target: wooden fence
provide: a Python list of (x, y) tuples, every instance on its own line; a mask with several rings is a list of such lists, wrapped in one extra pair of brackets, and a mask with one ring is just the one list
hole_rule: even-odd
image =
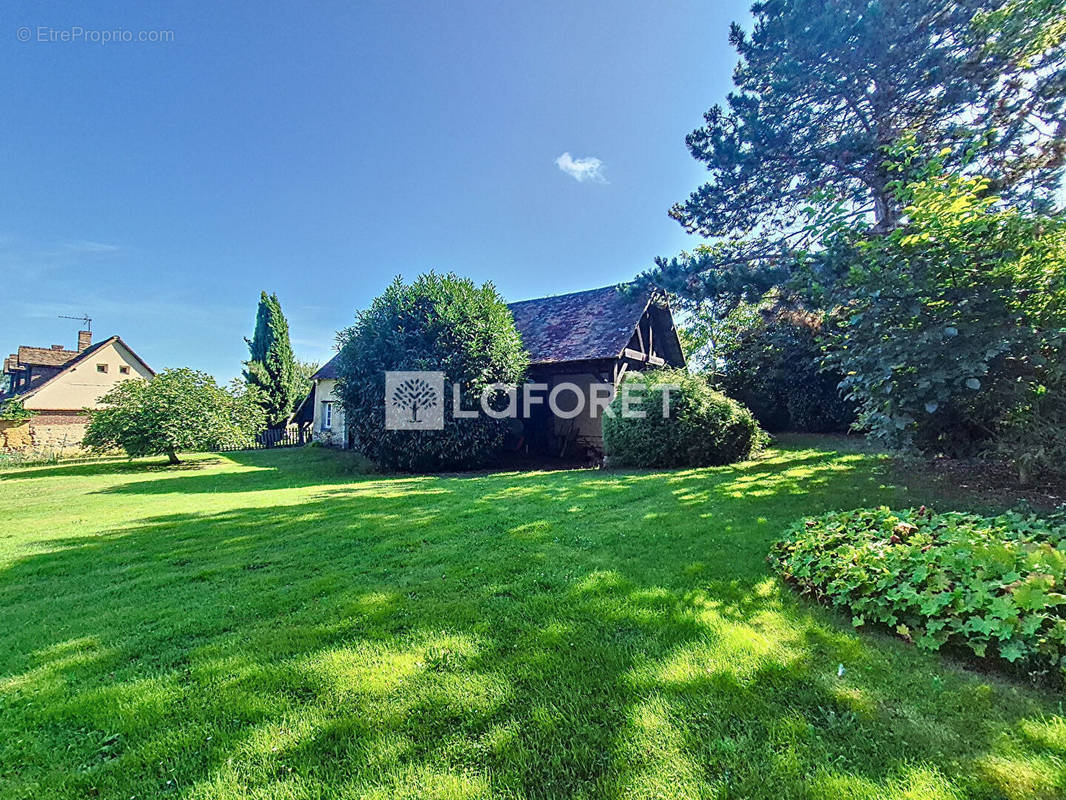
[(217, 452), (230, 452), (248, 450), (255, 450), (303, 446), (311, 441), (311, 433), (308, 427), (291, 428), (275, 428), (267, 429), (256, 436), (254, 443), (242, 446), (220, 447)]

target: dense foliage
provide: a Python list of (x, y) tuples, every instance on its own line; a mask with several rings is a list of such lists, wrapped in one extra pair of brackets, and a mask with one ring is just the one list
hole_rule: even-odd
[(736, 401), (714, 390), (705, 377), (679, 370), (656, 370), (648, 373), (629, 373), (623, 381), (602, 420), (603, 437), (606, 461), (609, 467), (675, 467), (721, 465), (745, 459), (763, 442), (764, 436), (751, 412)]
[(276, 295), (262, 292), (258, 307), (253, 337), (245, 340), (249, 348), (250, 358), (245, 364), (244, 378), (266, 415), (268, 426), (275, 427), (284, 424), (308, 391), (308, 376), (295, 359), (291, 347), (288, 324)]
[[(430, 272), (407, 284), (398, 278), (367, 309), (359, 312), (355, 324), (340, 334), (341, 349), (337, 363), (338, 389), (357, 449), (384, 469), (419, 471), (476, 467), (499, 446), (505, 431), (505, 422), (480, 413), (474, 418), (454, 418), (452, 383), (458, 384), (461, 409), (478, 409), (484, 391), (492, 402), (498, 402), (493, 384), (519, 384), (529, 363), (510, 311), (491, 283), (478, 287), (471, 280)], [(447, 385), (443, 396), (444, 430), (385, 430), (385, 371), (443, 371)]]
[(772, 550), (771, 561), (784, 577), (802, 589), (853, 615), (853, 624), (882, 623), (923, 649), (936, 650), (946, 644), (965, 645), (979, 656), (994, 656), (1038, 670), (1066, 668), (1066, 519), (1042, 520), (1030, 515), (1010, 513), (994, 518), (958, 513), (936, 514), (924, 507), (894, 512), (884, 507), (832, 513), (800, 522)]
[(26, 410), (21, 400), (17, 398), (7, 398), (5, 399), (0, 399), (0, 420), (7, 421), (23, 421), (31, 419), (34, 415), (32, 411)]
[[(698, 299), (736, 291), (758, 295), (780, 281), (790, 259), (807, 235), (796, 226), (812, 197), (822, 194), (838, 198), (855, 218), (872, 216), (878, 232), (890, 231), (901, 222), (901, 208), (890, 185), (894, 178), (885, 163), (884, 149), (909, 131), (915, 132), (926, 152), (945, 151), (945, 165), (952, 170), (973, 162), (1012, 203), (1034, 209), (1046, 208), (1061, 178), (1066, 131), (1060, 122), (1066, 91), (1066, 52), (1062, 5), (1048, 0), (969, 0), (957, 4), (933, 0), (893, 3), (866, 0), (770, 0), (753, 5), (754, 25), (750, 34), (734, 24), (729, 38), (740, 56), (725, 107), (715, 106), (705, 114), (705, 124), (686, 138), (692, 156), (707, 166), (710, 179), (670, 213), (688, 229), (712, 240), (707, 246), (673, 259), (660, 259), (649, 278), (670, 291)], [(983, 143), (976, 155), (968, 148), (973, 138)]]
[[(1064, 222), (1053, 201), (1066, 164), (1066, 6), (1052, 0), (975, 0), (952, 4), (929, 0), (890, 4), (853, 0), (831, 3), (767, 1), (754, 5), (755, 26), (749, 35), (734, 26), (731, 38), (741, 57), (726, 108), (714, 107), (687, 141), (694, 156), (707, 165), (711, 179), (671, 213), (689, 229), (710, 239), (641, 276), (675, 294), (690, 308), (733, 307), (775, 294), (790, 308), (808, 309), (825, 320), (817, 343), (828, 355), (822, 364), (842, 377), (847, 399), (859, 407), (858, 426), (893, 446), (954, 455), (989, 454), (1012, 461), (1022, 480), (1066, 468), (1066, 389), (1063, 312)], [(793, 344), (756, 329), (736, 360), (795, 368), (785, 357)], [(749, 373), (733, 391), (756, 407), (762, 419), (786, 416), (761, 376)], [(791, 377), (798, 386), (811, 383), (801, 370)]]
[(1066, 359), (1066, 220), (1060, 215), (1033, 215), (1003, 204), (985, 177), (946, 173), (938, 157), (918, 162), (913, 150), (901, 146), (898, 165), (904, 176), (894, 184), (906, 224), (883, 236), (872, 236), (860, 226), (830, 226), (821, 248), (809, 256), (804, 266), (810, 285), (835, 312), (828, 358), (845, 377), (843, 387), (860, 408), (860, 425), (887, 444), (964, 456), (996, 447), (1015, 462), (1023, 478), (1061, 468), (1066, 451), (1066, 416), (1063, 412), (1064, 366)]
[(844, 376), (838, 371), (824, 368), (821, 341), (823, 314), (780, 305), (771, 298), (758, 305), (741, 305), (727, 318), (727, 330), (721, 350), (723, 363), (720, 385), (724, 392), (751, 409), (761, 426), (771, 431), (824, 432), (845, 432), (855, 419), (854, 406), (842, 397), (839, 386)]
[(723, 353), (730, 330), (729, 321), (734, 304), (725, 299), (707, 299), (691, 302), (682, 297), (673, 296), (670, 304), (678, 312), (675, 320), (677, 333), (689, 368), (706, 374), (716, 386), (724, 366)]
[(136, 379), (122, 381), (101, 398), (102, 408), (93, 411), (83, 442), (86, 447), (104, 451), (122, 449), (130, 456), (167, 455), (171, 463), (179, 463), (179, 452), (209, 450), (250, 444), (266, 423), (263, 412), (251, 393), (236, 395), (218, 386), (209, 374), (185, 368), (160, 371), (151, 381)]

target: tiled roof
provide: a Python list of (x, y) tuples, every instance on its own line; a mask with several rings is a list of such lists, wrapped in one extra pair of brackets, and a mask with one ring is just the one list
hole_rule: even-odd
[(79, 353), (74, 353), (74, 357), (68, 360), (59, 368), (49, 370), (47, 375), (40, 382), (34, 381), (29, 387), (25, 387), (17, 394), (26, 395), (36, 391), (84, 361), (95, 352), (112, 343), (120, 343), (135, 360), (136, 358), (150, 375), (154, 376), (155, 372), (117, 335), (92, 345)]
[[(529, 352), (531, 365), (617, 358), (627, 345), (649, 302), (650, 290), (640, 289), (627, 293), (614, 286), (573, 293), (533, 299), (508, 304), (525, 347)], [(313, 379), (333, 379), (337, 377), (335, 355), (313, 375)]]
[(339, 353), (336, 354), (328, 361), (312, 376), (312, 380), (325, 379), (337, 379), (336, 363)]
[(650, 299), (650, 291), (645, 289), (627, 293), (614, 286), (517, 302), (509, 305), (525, 347), (530, 352), (530, 364), (546, 364), (573, 361), (612, 359), (618, 357), (629, 341)]
[(16, 358), (18, 366), (62, 366), (79, 355), (78, 351), (59, 348), (45, 348), (26, 346), (19, 346)]

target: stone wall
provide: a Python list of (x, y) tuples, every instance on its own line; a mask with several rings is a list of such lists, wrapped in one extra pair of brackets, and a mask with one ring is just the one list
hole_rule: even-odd
[(0, 421), (0, 450), (16, 451), (24, 453), (61, 453), (80, 450), (80, 445), (89, 421), (88, 416), (76, 413), (47, 412), (38, 414), (28, 421)]
[(0, 420), (0, 450), (27, 450), (32, 448), (32, 442), (30, 424), (27, 420)]
[(39, 414), (31, 420), (30, 426), (33, 448), (40, 451), (66, 451), (79, 449), (89, 421), (88, 417), (84, 415)]

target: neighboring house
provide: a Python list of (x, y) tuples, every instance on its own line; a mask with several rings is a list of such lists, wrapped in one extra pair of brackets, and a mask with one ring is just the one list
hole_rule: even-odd
[[(685, 358), (665, 294), (650, 290), (623, 291), (616, 287), (602, 288), (517, 302), (508, 305), (531, 360), (526, 381), (547, 384), (548, 390), (565, 381), (585, 388), (596, 382), (616, 386), (627, 370), (685, 366)], [(601, 418), (593, 417), (588, 407), (572, 419), (556, 418), (544, 404), (531, 408), (531, 417), (523, 421), (519, 434), (525, 446), (534, 451), (559, 455), (574, 455), (581, 448), (602, 452)], [(344, 447), (349, 441), (342, 405), (336, 393), (336, 356), (313, 375), (314, 389), (298, 412), (312, 417), (315, 438)], [(568, 392), (559, 399), (571, 398)]]
[[(59, 345), (53, 345), (49, 348), (22, 346), (4, 361), (0, 398), (17, 398), (26, 410), (34, 413), (25, 435), (20, 437), (20, 446), (37, 449), (60, 450), (77, 447), (80, 443), (89, 419), (84, 410), (98, 407), (98, 400), (117, 383), (134, 378), (150, 379), (155, 375), (150, 367), (116, 335), (94, 345), (90, 331), (80, 331), (77, 350), (68, 350)], [(0, 441), (0, 446), (15, 447), (11, 441)]]

